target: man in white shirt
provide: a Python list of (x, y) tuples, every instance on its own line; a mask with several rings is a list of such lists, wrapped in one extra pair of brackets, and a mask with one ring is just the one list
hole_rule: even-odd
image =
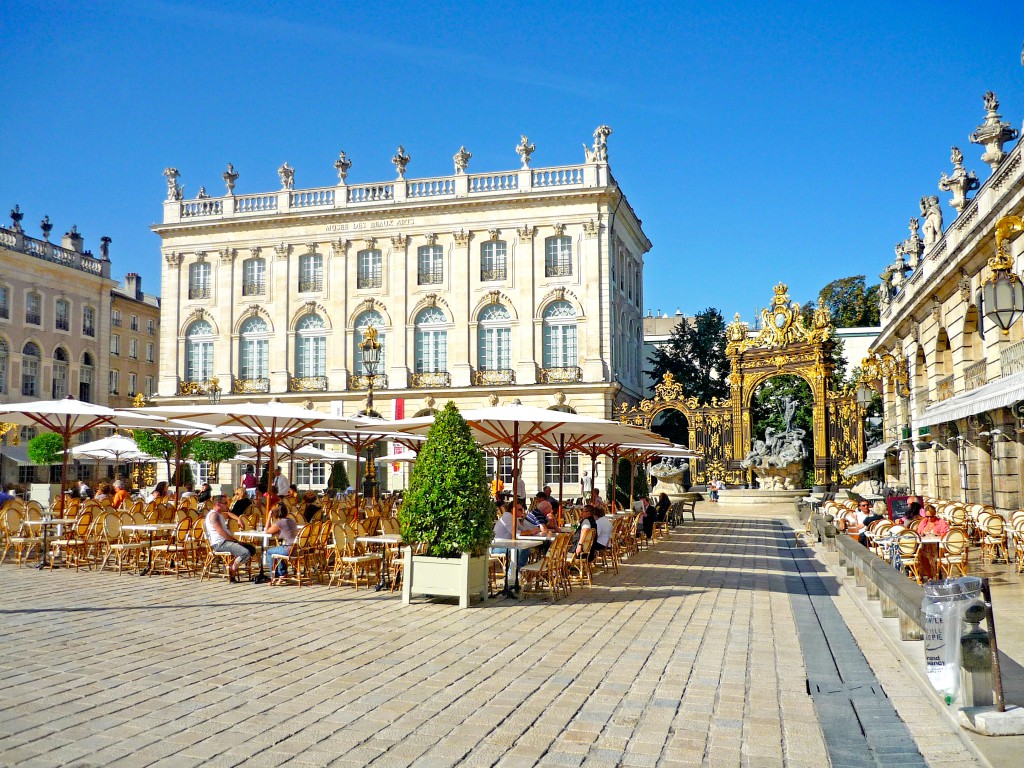
[[(506, 586), (502, 593), (513, 598), (518, 587), (518, 577), (519, 569), (528, 562), (529, 550), (523, 549), (515, 550), (504, 547), (493, 547), (491, 553), (506, 556)], [(506, 510), (496, 521), (494, 528), (494, 539), (512, 539), (513, 515), (511, 510)], [(539, 529), (530, 526), (524, 519), (525, 508), (521, 503), (516, 502), (516, 529), (520, 535), (524, 534), (528, 535), (537, 533)]]
[(275, 467), (273, 486), (278, 497), (283, 498), (287, 496), (290, 486), (288, 478), (282, 474), (280, 467)]
[(585, 503), (589, 503), (593, 488), (593, 482), (588, 471), (584, 470), (580, 479), (581, 492), (584, 499)]
[(525, 504), (526, 496), (526, 486), (524, 478), (520, 475), (516, 481), (516, 494), (517, 500)]

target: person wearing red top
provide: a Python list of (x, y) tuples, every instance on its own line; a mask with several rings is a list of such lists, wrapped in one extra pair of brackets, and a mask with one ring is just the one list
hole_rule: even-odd
[(919, 536), (933, 535), (934, 536), (944, 536), (949, 530), (949, 523), (945, 520), (937, 516), (937, 512), (934, 506), (927, 504), (924, 508), (924, 512), (922, 521), (917, 528), (917, 532)]

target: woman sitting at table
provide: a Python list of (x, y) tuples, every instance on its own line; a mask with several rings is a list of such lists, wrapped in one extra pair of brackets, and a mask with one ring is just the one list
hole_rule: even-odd
[(613, 531), (613, 522), (607, 517), (604, 508), (598, 507), (595, 511), (594, 515), (595, 519), (596, 537), (591, 552), (590, 560), (592, 561), (596, 558), (596, 553), (609, 548)]
[(168, 483), (165, 481), (161, 481), (155, 486), (154, 490), (145, 499), (147, 504), (155, 502), (159, 504), (169, 501)]
[[(288, 515), (287, 507), (283, 503), (279, 503), (274, 511), (275, 519), (269, 527), (267, 527), (266, 532), (276, 536), (281, 540), (282, 544), (274, 547), (268, 547), (264, 550), (263, 559), (264, 567), (269, 569), (272, 562), (272, 555), (276, 554), (287, 555), (290, 551), (297, 534), (297, 524)], [(275, 578), (282, 578), (287, 575), (287, 568), (286, 561), (281, 561), (273, 574)]]
[(253, 504), (252, 500), (248, 495), (245, 486), (240, 486), (234, 493), (230, 501), (230, 507), (229, 516), (239, 522), (241, 515), (246, 513)]
[(94, 498), (95, 501), (102, 502), (113, 498), (114, 494), (113, 486), (109, 483), (103, 482), (105, 483), (100, 484), (99, 488)]
[[(582, 509), (580, 513), (579, 525), (572, 544), (577, 555), (582, 554), (582, 547), (580, 540), (585, 529), (596, 529), (595, 508), (592, 504), (587, 504)], [(594, 558), (594, 551), (592, 546), (588, 557), (591, 562)]]
[(112, 506), (116, 509), (120, 509), (125, 502), (130, 499), (130, 495), (124, 486), (124, 482), (121, 480), (117, 480), (114, 484), (115, 490), (112, 499)]
[(212, 489), (210, 483), (207, 482), (202, 484), (201, 488), (197, 495), (197, 504), (203, 504), (212, 498)]
[(313, 519), (320, 510), (320, 507), (317, 503), (318, 499), (315, 491), (309, 490), (302, 495), (302, 500), (304, 508), (303, 513), (307, 523), (312, 522)]
[(917, 529), (918, 536), (944, 536), (948, 532), (950, 527), (947, 521), (937, 516), (937, 512), (934, 506), (929, 504), (924, 507), (923, 519)]

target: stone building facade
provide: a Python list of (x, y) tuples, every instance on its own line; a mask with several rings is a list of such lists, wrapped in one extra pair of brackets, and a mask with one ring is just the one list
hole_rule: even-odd
[(111, 407), (129, 407), (140, 393), (147, 398), (153, 397), (157, 390), (159, 359), (160, 297), (143, 292), (141, 278), (137, 273), (128, 273), (123, 283), (111, 290), (111, 308), (109, 352), (108, 396)]
[[(891, 355), (891, 374), (883, 377), (884, 421), (886, 432), (887, 474), (910, 490), (944, 498), (989, 504), (1006, 509), (1024, 506), (1019, 477), (1024, 470), (1023, 421), (1018, 415), (1024, 398), (1024, 324), (1018, 319), (1005, 335), (986, 315), (993, 309), (983, 304), (983, 284), (993, 273), (987, 261), (996, 254), (995, 223), (1007, 216), (1024, 216), (1024, 170), (1017, 130), (1001, 119), (995, 94), (985, 94), (986, 117), (968, 139), (986, 148), (980, 159), (991, 167), (986, 180), (965, 167), (964, 153), (952, 147), (952, 172), (939, 177), (938, 190), (950, 193), (955, 219), (944, 228), (938, 196), (927, 195), (920, 200), (921, 215), (910, 220), (910, 236), (896, 245), (896, 260), (883, 271), (882, 327), (875, 345), (876, 355)], [(1021, 272), (1024, 237), (1008, 243), (1017, 275)]]
[[(336, 163), (337, 185), (298, 190), (294, 170), (286, 163), (278, 170), (282, 189), (264, 194), (235, 194), (236, 170), (228, 166), (225, 195), (183, 200), (177, 169), (167, 168), (168, 192), (159, 226), (163, 261), (160, 402), (186, 402), (205, 397), (215, 378), (226, 402), (274, 397), (348, 415), (363, 409), (369, 382), (357, 348), (372, 325), (385, 348), (373, 381), (375, 410), (385, 416), (411, 416), (454, 400), (462, 409), (511, 400), (609, 418), (617, 401), (637, 398), (641, 391), (643, 256), (651, 247), (639, 220), (610, 173), (607, 151), (608, 127), (598, 128), (583, 164), (531, 169), (532, 146), (524, 137), (517, 149), (522, 167), (506, 172), (470, 173), (465, 148), (455, 155), (453, 176), (406, 180), (409, 157), (401, 146), (392, 160), (399, 176), (394, 181), (348, 184), (350, 161), (343, 152)], [(545, 458), (540, 456), (525, 469), (528, 484), (543, 481)]]

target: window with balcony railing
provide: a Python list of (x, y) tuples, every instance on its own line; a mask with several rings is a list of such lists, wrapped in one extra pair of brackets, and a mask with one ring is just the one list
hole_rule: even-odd
[[(208, 299), (211, 295), (210, 287), (208, 283), (190, 283), (188, 291), (188, 298), (192, 300), (199, 299)], [(120, 325), (119, 321), (116, 325)]]
[(265, 281), (261, 281), (247, 282), (243, 282), (242, 289), (242, 295), (245, 296), (264, 295), (266, 291)]
[(41, 310), (42, 302), (41, 295), (37, 293), (29, 293), (26, 298), (26, 309), (25, 320), (26, 324), (41, 326)]
[(481, 244), (481, 281), (501, 281), (507, 279), (507, 244), (503, 241), (491, 241)]
[(443, 251), (441, 246), (429, 245), (418, 247), (418, 285), (424, 285), (439, 284), (443, 282)]
[(68, 331), (70, 326), (70, 303), (64, 300), (57, 300), (55, 307), (55, 326), (56, 330)]
[(189, 266), (188, 285), (188, 295), (189, 299), (206, 299), (211, 297), (211, 265), (204, 261), (194, 263)]
[(84, 336), (95, 337), (95, 310), (91, 307), (83, 307), (83, 319), (82, 332)]
[(299, 292), (310, 292), (321, 291), (323, 287), (323, 281), (320, 276), (304, 278), (300, 277), (298, 287)]
[(560, 236), (547, 238), (545, 242), (545, 277), (551, 277), (572, 276), (572, 242), (570, 237)]
[(382, 288), (382, 252), (377, 249), (358, 251), (357, 258), (357, 288), (363, 289), (368, 288)]
[(121, 327), (121, 314), (119, 310), (112, 310), (111, 315), (111, 323), (113, 327)]
[(130, 315), (130, 330), (134, 331), (138, 331), (139, 328), (138, 317), (137, 315)]
[(321, 254), (305, 254), (300, 258), (299, 267), (298, 288), (299, 292), (321, 291), (323, 288), (323, 260)]
[(10, 319), (10, 290), (5, 286), (0, 286), (0, 319)]

